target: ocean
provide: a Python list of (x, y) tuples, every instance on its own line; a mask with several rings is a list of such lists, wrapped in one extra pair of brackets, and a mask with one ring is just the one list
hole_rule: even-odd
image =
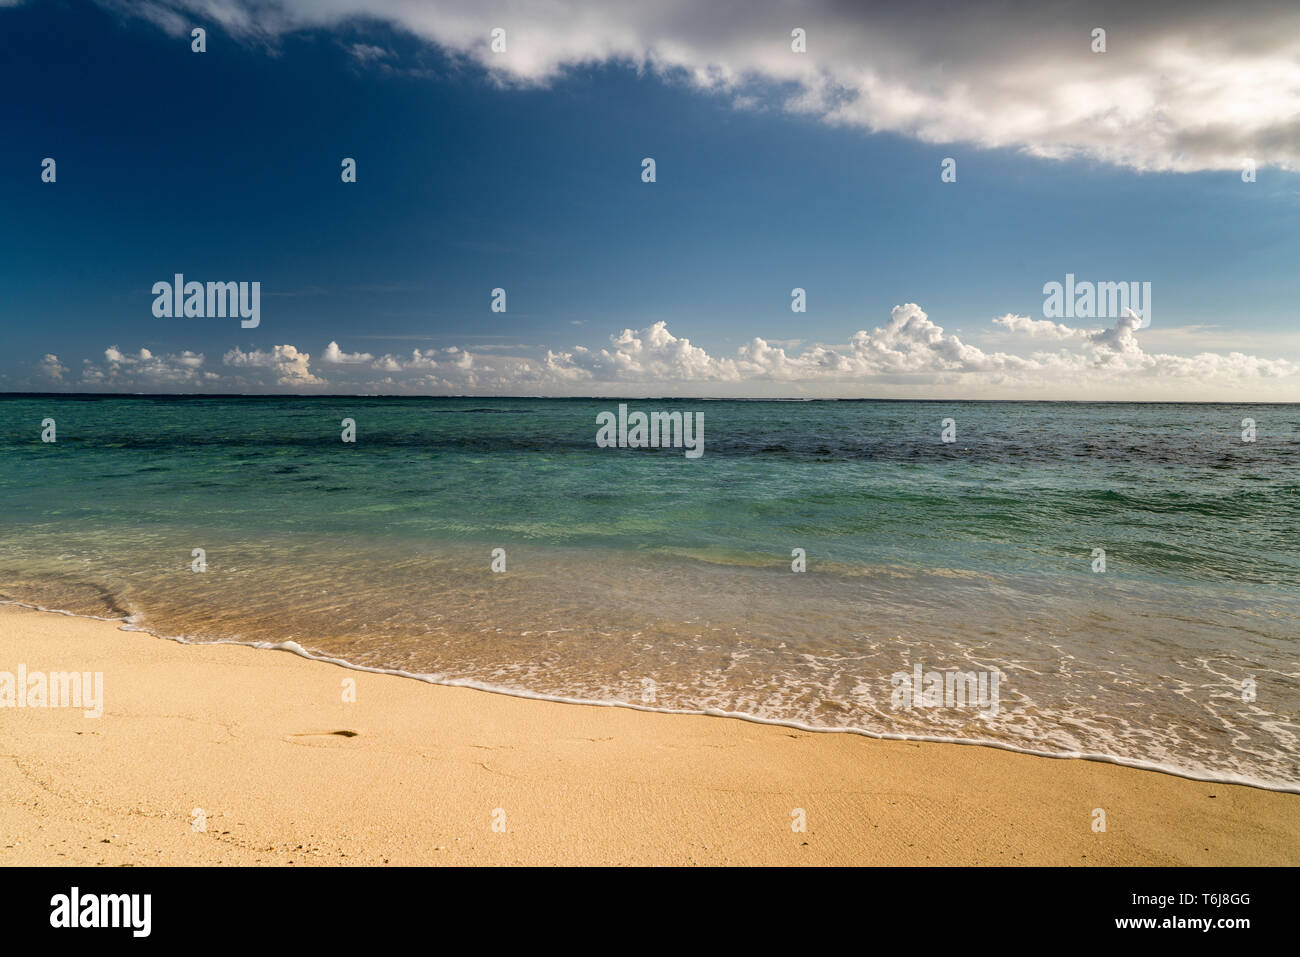
[[(1300, 791), (1300, 557), (1300, 405), (882, 401), (741, 401), (490, 398), (64, 396), (0, 395), (0, 600), (100, 617), (180, 640), (264, 643), (354, 665), (515, 694), (673, 711), (723, 713), (804, 728), (923, 740), (977, 742), (1034, 753), (1108, 760), (1201, 778)], [(598, 448), (597, 415), (628, 409), (704, 414), (704, 455), (692, 460), (679, 448)], [(996, 703), (924, 694), (934, 673), (950, 692), (957, 673), (996, 688)], [(355, 420), (356, 442), (341, 442), (342, 419)], [(44, 419), (55, 420), (56, 442), (42, 442)], [(1243, 419), (1256, 422), (1256, 441), (1243, 441)], [(952, 419), (956, 441), (942, 442), (943, 419)]]

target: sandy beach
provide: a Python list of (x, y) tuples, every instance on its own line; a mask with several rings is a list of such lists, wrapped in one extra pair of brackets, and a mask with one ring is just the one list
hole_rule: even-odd
[[(91, 620), (0, 605), (0, 671), (103, 672), (103, 717), (66, 707), (0, 708), (0, 864), (77, 865), (635, 864), (1292, 865), (1300, 862), (1300, 795), (1204, 782), (1095, 762), (1047, 759), (984, 747), (872, 740), (859, 735), (810, 733), (727, 718), (673, 715), (538, 701), (345, 669), (288, 653), (233, 645), (186, 645)], [(1105, 809), (1106, 831), (1093, 831), (1095, 808)], [(355, 681), (355, 703), (343, 700), (348, 680)]]

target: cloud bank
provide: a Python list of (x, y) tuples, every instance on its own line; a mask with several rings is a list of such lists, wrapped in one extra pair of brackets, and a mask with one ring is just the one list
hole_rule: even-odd
[[(906, 136), (928, 143), (1008, 148), (1045, 158), (1081, 157), (1146, 171), (1238, 170), (1245, 160), (1300, 170), (1300, 6), (1290, 0), (1211, 4), (1194, 2), (1078, 3), (1031, 0), (974, 0), (964, 4), (919, 0), (903, 4), (850, 3), (843, 0), (725, 0), (704, 4), (688, 0), (555, 0), (534, 4), (494, 0), (155, 0), (141, 3), (101, 1), (180, 36), (196, 25), (219, 26), (238, 40), (274, 45), (286, 34), (309, 29), (348, 30), (348, 48), (359, 63), (395, 68), (394, 54), (364, 34), (377, 21), (436, 46), (459, 59), (477, 64), (503, 85), (546, 85), (573, 68), (614, 62), (682, 79), (701, 89), (727, 95), (740, 109), (771, 106), (839, 125)], [(494, 28), (505, 29), (505, 52), (493, 52), (489, 39)], [(794, 29), (806, 31), (806, 53), (791, 50)], [(1093, 30), (1105, 29), (1106, 52), (1093, 52)]]
[(1300, 397), (1300, 363), (1233, 352), (1186, 355), (1147, 352), (1140, 343), (1140, 319), (1126, 315), (1109, 327), (1086, 329), (1009, 314), (992, 320), (992, 325), (1010, 344), (1006, 350), (987, 350), (947, 332), (913, 302), (894, 307), (887, 322), (870, 330), (858, 330), (842, 345), (811, 344), (796, 352), (756, 336), (729, 355), (716, 355), (669, 330), (665, 322), (612, 334), (604, 347), (545, 348), (487, 355), (456, 346), (383, 355), (347, 350), (335, 340), (325, 345), (314, 362), (310, 352), (288, 343), (266, 350), (229, 349), (215, 368), (206, 367), (203, 353), (155, 354), (145, 347), (132, 354), (111, 345), (99, 361), (85, 360), (75, 381), (57, 355), (47, 354), (36, 366), (49, 387), (93, 390), (498, 395), (640, 395), (1132, 399), (1294, 401)]

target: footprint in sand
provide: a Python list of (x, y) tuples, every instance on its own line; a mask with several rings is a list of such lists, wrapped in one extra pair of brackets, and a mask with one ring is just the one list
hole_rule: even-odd
[(358, 736), (359, 732), (348, 729), (289, 733), (285, 738), (292, 743), (303, 744), (313, 746), (320, 746), (325, 742), (319, 741), (314, 742), (300, 741), (294, 739), (307, 738), (325, 739), (336, 738), (353, 738)]

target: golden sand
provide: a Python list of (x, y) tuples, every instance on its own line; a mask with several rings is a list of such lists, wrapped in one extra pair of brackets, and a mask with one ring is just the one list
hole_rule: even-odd
[[(875, 740), (852, 734), (817, 734), (726, 718), (672, 715), (532, 700), (349, 670), (287, 653), (233, 645), (185, 645), (101, 622), (0, 605), (0, 670), (103, 672), (104, 716), (94, 719), (73, 708), (0, 708), (0, 864), (1030, 864), (1300, 864), (1300, 795), (1196, 781), (1096, 762), (1048, 759), (983, 747)], [(1092, 829), (1096, 808), (1106, 811), (1106, 831)], [(355, 704), (342, 700), (348, 679), (355, 681)]]

